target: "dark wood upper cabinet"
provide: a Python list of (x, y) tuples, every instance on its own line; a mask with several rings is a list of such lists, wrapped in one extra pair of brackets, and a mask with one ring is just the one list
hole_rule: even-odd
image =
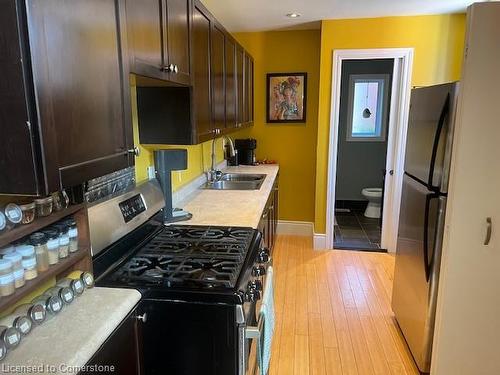
[(193, 101), (192, 105), (194, 124), (196, 131), (196, 141), (202, 142), (211, 138), (213, 133), (211, 98), (211, 53), (210, 34), (211, 24), (210, 20), (203, 11), (201, 4), (195, 4), (193, 12), (192, 34), (193, 56), (193, 62), (192, 66), (193, 74)]
[(244, 76), (244, 104), (245, 108), (244, 113), (244, 123), (248, 124), (253, 122), (254, 102), (253, 104), (254, 90), (254, 67), (253, 58), (245, 51)]
[(226, 82), (225, 65), (225, 34), (222, 28), (221, 28), (214, 24), (211, 31), (211, 62), (212, 94), (212, 115), (214, 128), (223, 130), (226, 126), (226, 116), (225, 99), (226, 93), (225, 86)]
[(236, 42), (228, 35), (226, 35), (225, 46), (225, 75), (226, 79), (225, 90), (225, 99), (226, 121), (226, 129), (229, 130), (237, 127), (237, 108), (236, 65)]
[(129, 35), (129, 48), (131, 72), (147, 77), (160, 79), (187, 85), (191, 84), (191, 64), (190, 58), (191, 46), (190, 42), (191, 28), (191, 0), (147, 0), (143, 1), (131, 0), (126, 0), (127, 31)]
[[(12, 0), (0, 2), (0, 14), (8, 18), (0, 24), (2, 51), (10, 52), (1, 58), (2, 67), (12, 72), (0, 87), (1, 102), (0, 107), (2, 133), (10, 135), (0, 140), (11, 143), (1, 157), (1, 174), (10, 177), (0, 182), (0, 193), (11, 194), (40, 195), (78, 184), (89, 179), (132, 165), (134, 161), (128, 150), (133, 147), (128, 78), (128, 63), (123, 54), (127, 47), (125, 34), (119, 31), (125, 19), (120, 2), (115, 0), (33, 0), (26, 3)], [(8, 109), (9, 101), (15, 110)], [(16, 39), (16, 27), (20, 33)]]
[(237, 44), (236, 51), (236, 70), (237, 92), (237, 123), (239, 127), (244, 123), (246, 118), (246, 112), (247, 108), (245, 104), (245, 89), (244, 80), (245, 76), (244, 72), (245, 66), (244, 49)]

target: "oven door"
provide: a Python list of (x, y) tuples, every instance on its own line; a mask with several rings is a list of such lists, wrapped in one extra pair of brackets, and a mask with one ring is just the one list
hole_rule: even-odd
[[(243, 349), (240, 353), (240, 375), (261, 375), (261, 371), (258, 358), (259, 353), (262, 359), (264, 352), (265, 338), (264, 336), (265, 314), (260, 314), (262, 302), (270, 299), (274, 300), (274, 295), (272, 295), (274, 291), (272, 287), (273, 279), (273, 272), (268, 272), (263, 284), (264, 287), (262, 295), (262, 299), (254, 303), (255, 308), (253, 313), (244, 326), (240, 327), (240, 341)], [(268, 267), (268, 270), (273, 268)]]

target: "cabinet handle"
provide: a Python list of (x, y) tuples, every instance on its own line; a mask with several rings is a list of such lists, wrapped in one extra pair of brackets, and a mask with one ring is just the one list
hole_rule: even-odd
[(222, 129), (216, 128), (215, 127), (212, 131), (213, 134), (218, 135), (220, 134), (221, 130)]
[(492, 233), (492, 221), (491, 217), (487, 217), (486, 219), (487, 227), (486, 235), (484, 243), (485, 246), (489, 245), (491, 239)]
[(144, 315), (138, 315), (137, 314), (136, 319), (143, 322), (144, 323), (148, 322), (147, 321), (147, 313), (142, 314)]
[(268, 215), (268, 211), (267, 211), (262, 215), (262, 219), (266, 219)]
[(135, 146), (134, 148), (127, 150), (129, 154), (132, 154), (137, 157), (140, 155), (140, 151), (139, 147)]
[(165, 72), (169, 73), (171, 72), (175, 72), (175, 65), (173, 64), (168, 64), (170, 65), (165, 65), (162, 70)]
[(174, 66), (173, 70), (175, 74), (177, 74), (179, 70), (177, 65), (174, 65)]

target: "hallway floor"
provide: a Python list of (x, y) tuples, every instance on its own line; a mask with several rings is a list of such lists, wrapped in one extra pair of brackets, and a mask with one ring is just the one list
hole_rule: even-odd
[(279, 235), (274, 253), (276, 317), (276, 328), (272, 351), (270, 374), (297, 375), (377, 374), (381, 375), (398, 374), (418, 375), (417, 370), (395, 320), (390, 305), (394, 263), (394, 258), (391, 254), (339, 250), (313, 251), (311, 238)]
[(368, 218), (364, 216), (364, 210), (358, 210), (352, 209), (347, 212), (336, 212), (335, 217), (336, 225), (334, 226), (335, 236), (334, 245), (335, 249), (349, 249), (371, 251), (381, 251), (380, 242), (381, 244), (381, 230), (380, 219)]

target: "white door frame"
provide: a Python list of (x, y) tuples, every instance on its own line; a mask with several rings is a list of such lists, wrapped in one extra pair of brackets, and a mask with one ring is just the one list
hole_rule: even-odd
[(410, 98), (413, 55), (413, 48), (390, 48), (386, 49), (357, 49), (333, 50), (332, 82), (330, 128), (328, 160), (326, 229), (326, 248), (333, 248), (334, 238), (334, 223), (338, 142), (342, 64), (343, 60), (378, 59), (394, 59), (394, 64), (389, 121), (389, 131), (387, 151), (386, 171), (394, 170), (393, 175), (387, 174), (385, 181), (384, 208), (383, 212), (381, 246), (391, 252), (395, 252), (397, 240), (398, 224), (404, 167), (407, 127)]

